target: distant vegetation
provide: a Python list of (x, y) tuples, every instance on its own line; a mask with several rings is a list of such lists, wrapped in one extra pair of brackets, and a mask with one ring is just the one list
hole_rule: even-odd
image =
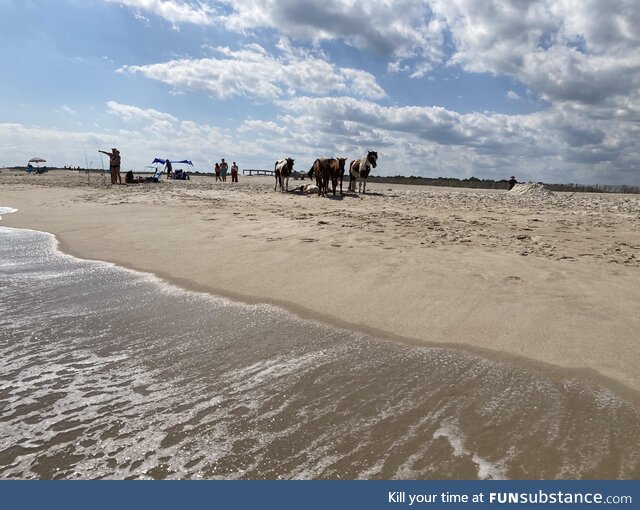
[[(443, 177), (432, 178), (430, 177), (402, 176), (384, 177), (372, 175), (367, 179), (371, 182), (395, 184), (421, 185), (451, 187), (489, 189), (508, 189), (508, 181), (505, 179), (496, 181), (491, 179), (481, 179), (473, 177), (463, 179)], [(563, 184), (541, 183), (550, 191), (571, 192), (623, 193), (640, 193), (640, 186), (616, 185), (584, 185), (575, 183)]]
[[(507, 189), (509, 182), (505, 179), (501, 180), (483, 179), (472, 177), (463, 179), (446, 177), (437, 177), (403, 176), (399, 175), (388, 177), (369, 175), (368, 182), (396, 184), (435, 186), (486, 189)], [(575, 183), (562, 184), (546, 183), (541, 183), (550, 191), (569, 192), (618, 193), (640, 194), (640, 186), (618, 185), (587, 185)], [(186, 173), (193, 175), (214, 176), (212, 172), (190, 171)], [(7, 170), (25, 170), (24, 166), (6, 167)], [(68, 169), (86, 172), (87, 169), (76, 167), (68, 167)], [(88, 169), (93, 172), (108, 172), (108, 169), (96, 169)], [(146, 169), (135, 173), (153, 173), (153, 169)], [(349, 178), (348, 171), (345, 175), (345, 181)], [(54, 167), (50, 169), (58, 169)]]

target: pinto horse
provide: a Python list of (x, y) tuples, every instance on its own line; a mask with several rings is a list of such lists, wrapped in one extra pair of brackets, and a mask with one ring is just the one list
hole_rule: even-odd
[[(279, 160), (275, 162), (274, 172), (276, 181), (274, 191), (276, 191), (279, 183), (281, 192), (288, 191), (288, 183), (289, 177), (293, 170), (294, 159), (290, 158)], [(282, 185), (284, 180), (284, 186)]]
[(352, 161), (350, 165), (350, 177), (349, 190), (355, 192), (355, 183), (358, 182), (358, 193), (366, 193), (366, 182), (372, 167), (376, 169), (378, 156), (376, 151), (369, 151), (366, 156), (360, 159)]

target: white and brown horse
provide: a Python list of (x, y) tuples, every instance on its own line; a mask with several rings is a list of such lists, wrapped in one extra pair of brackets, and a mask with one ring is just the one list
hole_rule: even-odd
[(376, 151), (369, 151), (366, 156), (360, 159), (352, 161), (350, 165), (350, 177), (349, 190), (355, 192), (355, 183), (358, 182), (358, 193), (366, 193), (366, 182), (372, 167), (376, 169), (378, 156)]
[(275, 162), (274, 172), (276, 181), (274, 191), (276, 191), (279, 183), (281, 192), (288, 191), (288, 183), (289, 177), (292, 173), (293, 169), (294, 159), (290, 158), (279, 160)]

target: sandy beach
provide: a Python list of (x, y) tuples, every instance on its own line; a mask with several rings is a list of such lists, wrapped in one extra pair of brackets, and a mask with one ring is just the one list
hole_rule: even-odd
[[(509, 193), (502, 191), (465, 190), (369, 183), (365, 197), (351, 194), (331, 198), (274, 192), (272, 178), (241, 176), (238, 184), (214, 182), (211, 177), (195, 176), (189, 181), (163, 181), (157, 184), (111, 186), (99, 175), (59, 170), (36, 176), (4, 169), (0, 172), (0, 206), (15, 208), (19, 212), (3, 215), (1, 225), (54, 233), (63, 251), (85, 259), (102, 260), (156, 275), (187, 288), (207, 291), (249, 303), (271, 302), (306, 317), (403, 342), (450, 345), (496, 357), (516, 356), (563, 370), (576, 370), (583, 377), (603, 377), (632, 396), (640, 391), (640, 284), (640, 196), (632, 195)], [(289, 181), (290, 190), (302, 182)]]

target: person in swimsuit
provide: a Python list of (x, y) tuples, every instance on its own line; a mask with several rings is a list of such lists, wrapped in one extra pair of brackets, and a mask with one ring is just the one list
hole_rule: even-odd
[(111, 184), (116, 184), (116, 180), (119, 184), (123, 184), (122, 183), (120, 172), (121, 159), (119, 150), (117, 148), (113, 148), (111, 153), (101, 150), (98, 152), (108, 155), (110, 159)]
[(226, 182), (226, 177), (228, 169), (228, 164), (226, 163), (224, 158), (221, 159), (220, 168), (222, 179), (223, 182)]

